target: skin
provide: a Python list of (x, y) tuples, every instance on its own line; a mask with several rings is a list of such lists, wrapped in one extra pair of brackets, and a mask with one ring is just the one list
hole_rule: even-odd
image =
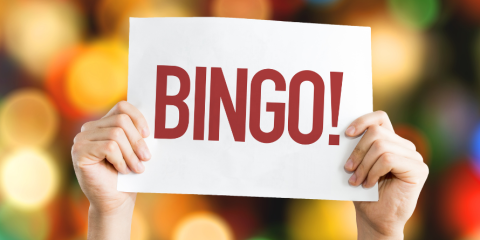
[[(90, 201), (88, 233), (88, 239), (130, 239), (131, 221), (136, 197), (136, 193), (129, 193), (116, 191), (117, 179), (117, 172), (124, 173), (132, 172), (141, 173), (145, 170), (142, 161), (147, 161), (152, 157), (143, 138), (148, 137), (149, 133), (147, 122), (141, 113), (129, 103), (122, 101), (117, 104), (109, 113), (99, 120), (86, 123), (79, 134), (75, 137), (72, 152), (73, 165), (82, 190)], [(345, 169), (353, 173), (348, 182), (353, 186), (373, 187), (378, 181), (379, 187), (379, 202), (355, 202), (358, 234), (358, 239), (403, 239), (403, 227), (414, 211), (419, 195), (428, 175), (428, 167), (424, 164), (421, 156), (415, 149), (414, 144), (396, 135), (386, 113), (379, 111), (362, 116), (354, 121), (345, 132), (347, 136), (355, 137), (365, 133), (348, 160), (345, 165)]]

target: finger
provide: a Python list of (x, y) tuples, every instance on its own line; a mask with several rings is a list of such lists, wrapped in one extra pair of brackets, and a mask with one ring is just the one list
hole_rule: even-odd
[(135, 107), (131, 104), (126, 101), (121, 101), (115, 105), (104, 117), (105, 118), (114, 115), (122, 114), (126, 114), (129, 115), (133, 123), (137, 129), (138, 131), (142, 136), (144, 138), (148, 137), (149, 133), (149, 130), (147, 122), (142, 113)]
[(383, 111), (375, 111), (377, 112), (370, 113), (362, 116), (358, 118), (352, 122), (346, 131), (346, 135), (352, 137), (357, 136), (361, 134), (368, 128), (371, 126), (378, 125), (376, 126), (381, 126), (394, 132), (393, 126), (392, 125), (387, 114)]
[(372, 187), (378, 182), (379, 178), (385, 175), (390, 172), (396, 177), (406, 183), (423, 185), (429, 173), (428, 167), (425, 163), (398, 155), (390, 153), (384, 153), (374, 165), (369, 173), (367, 178), (364, 184), (364, 187)]
[(374, 142), (381, 139), (396, 143), (412, 150), (415, 150), (415, 145), (411, 142), (407, 140), (400, 137), (393, 132), (377, 125), (375, 125), (368, 128), (368, 129), (362, 138), (356, 146), (352, 153), (349, 157), (345, 165), (345, 170), (352, 172), (358, 167), (371, 147)]
[(372, 146), (367, 153), (354, 173), (349, 181), (351, 185), (356, 186), (362, 184), (367, 177), (372, 167), (381, 156), (386, 153), (394, 154), (400, 156), (411, 159), (416, 159), (417, 161), (422, 159), (421, 155), (417, 152), (400, 145), (396, 143), (381, 139), (375, 141)]
[(134, 125), (129, 115), (125, 114), (118, 114), (116, 115), (112, 115), (108, 117), (100, 119), (100, 120), (88, 123), (84, 125), (84, 131), (91, 131), (95, 130), (99, 128), (105, 128), (118, 127), (122, 128), (126, 135), (132, 147), (138, 158), (145, 161), (151, 158), (151, 155), (146, 144), (144, 140), (141, 136), (137, 129)]
[(106, 141), (84, 141), (81, 143), (74, 143), (72, 150), (72, 156), (74, 156), (74, 163), (77, 167), (82, 168), (87, 167), (92, 164), (96, 164), (101, 161), (105, 159), (114, 166), (117, 171), (126, 174), (130, 172), (122, 155), (118, 145), (115, 141), (108, 140)]
[(111, 140), (116, 141), (118, 145), (125, 160), (129, 168), (135, 172), (140, 173), (143, 166), (136, 154), (135, 154), (125, 133), (123, 129), (118, 127), (112, 127), (110, 128), (99, 128), (94, 130), (83, 132), (77, 135), (76, 139), (77, 137), (81, 141), (85, 140), (92, 141), (100, 141)]

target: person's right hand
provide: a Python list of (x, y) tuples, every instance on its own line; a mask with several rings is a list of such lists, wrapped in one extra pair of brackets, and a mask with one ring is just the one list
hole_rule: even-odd
[[(123, 218), (130, 219), (136, 197), (136, 193), (121, 192), (117, 191), (117, 171), (121, 173), (128, 173), (132, 171), (136, 173), (141, 173), (145, 170), (142, 162), (150, 159), (151, 155), (144, 140), (149, 134), (147, 123), (141, 112), (128, 102), (122, 101), (115, 106), (102, 118), (96, 121), (89, 122), (83, 125), (80, 133), (75, 137), (72, 149), (72, 156), (75, 172), (81, 187), (90, 202), (89, 221), (94, 221), (101, 225), (103, 220), (115, 218)], [(89, 236), (91, 230), (89, 225)]]

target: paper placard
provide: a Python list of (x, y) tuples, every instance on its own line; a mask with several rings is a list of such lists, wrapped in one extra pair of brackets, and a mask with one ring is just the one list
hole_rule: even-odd
[(372, 111), (372, 80), (370, 28), (362, 27), (224, 18), (130, 18), (130, 31), (128, 101), (143, 113), (148, 123), (151, 134), (145, 139), (152, 154), (152, 159), (144, 163), (146, 170), (141, 174), (118, 175), (118, 191), (272, 197), (372, 201), (378, 200), (378, 188), (351, 187), (348, 182), (351, 173), (347, 173), (343, 166), (360, 138), (347, 138), (344, 133), (349, 124), (357, 118)]

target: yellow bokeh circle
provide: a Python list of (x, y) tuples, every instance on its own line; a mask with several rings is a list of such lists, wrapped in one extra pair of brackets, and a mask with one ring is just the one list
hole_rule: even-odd
[(127, 91), (127, 83), (128, 53), (126, 47), (118, 41), (114, 40), (103, 40), (92, 44), (74, 60), (67, 74), (67, 82), (66, 86), (69, 99), (78, 109), (87, 113), (96, 114), (101, 114), (109, 109), (117, 102), (125, 98)]
[(174, 240), (231, 240), (233, 239), (231, 231), (227, 224), (221, 218), (216, 215), (212, 213), (206, 212), (199, 212), (190, 215), (183, 219), (176, 228), (174, 234)]
[(397, 22), (387, 13), (380, 9), (374, 8), (368, 11), (364, 11), (352, 10), (346, 14), (342, 18), (341, 24), (361, 26), (367, 26), (371, 28), (372, 74), (374, 109), (387, 109), (396, 104), (401, 103), (404, 98), (408, 97), (419, 84), (421, 82), (425, 67), (426, 45), (426, 38), (422, 32), (413, 30), (405, 27)]
[(59, 180), (58, 171), (51, 158), (42, 151), (30, 149), (19, 149), (6, 156), (2, 162), (0, 170), (1, 183), (0, 183), (2, 194), (10, 202), (14, 205), (25, 209), (29, 209), (42, 207), (52, 198), (58, 187)]
[(129, 18), (132, 17), (144, 18), (149, 17), (189, 17), (198, 16), (198, 11), (201, 7), (199, 2), (187, 1), (142, 0), (141, 0), (100, 0), (97, 5), (96, 12), (96, 19), (100, 30), (104, 36), (111, 36), (118, 37), (128, 44), (129, 32)]
[(150, 230), (148, 226), (148, 223), (144, 216), (139, 210), (135, 209), (133, 213), (132, 220), (131, 233), (130, 237), (131, 239), (142, 240), (146, 240), (150, 239), (149, 234)]
[(410, 92), (416, 86), (419, 81), (421, 71), (423, 67), (424, 55), (424, 39), (420, 33), (406, 29), (384, 22), (379, 22), (372, 27), (372, 53), (373, 75), (373, 87), (377, 103), (405, 96), (404, 94)]
[(6, 48), (10, 54), (24, 66), (29, 72), (42, 79), (49, 63), (58, 53), (68, 47), (76, 44), (81, 41), (82, 29), (82, 21), (80, 15), (74, 6), (65, 1), (15, 1), (12, 7), (6, 15), (5, 24), (5, 42)]
[(292, 239), (357, 239), (356, 218), (354, 204), (350, 201), (337, 201), (315, 200), (293, 200), (289, 208), (289, 232)]
[(7, 96), (0, 110), (0, 134), (1, 140), (5, 145), (17, 147), (19, 146), (26, 147), (40, 147), (48, 145), (53, 139), (57, 133), (59, 121), (58, 113), (47, 95), (41, 91), (36, 89), (22, 89), (14, 92)]

